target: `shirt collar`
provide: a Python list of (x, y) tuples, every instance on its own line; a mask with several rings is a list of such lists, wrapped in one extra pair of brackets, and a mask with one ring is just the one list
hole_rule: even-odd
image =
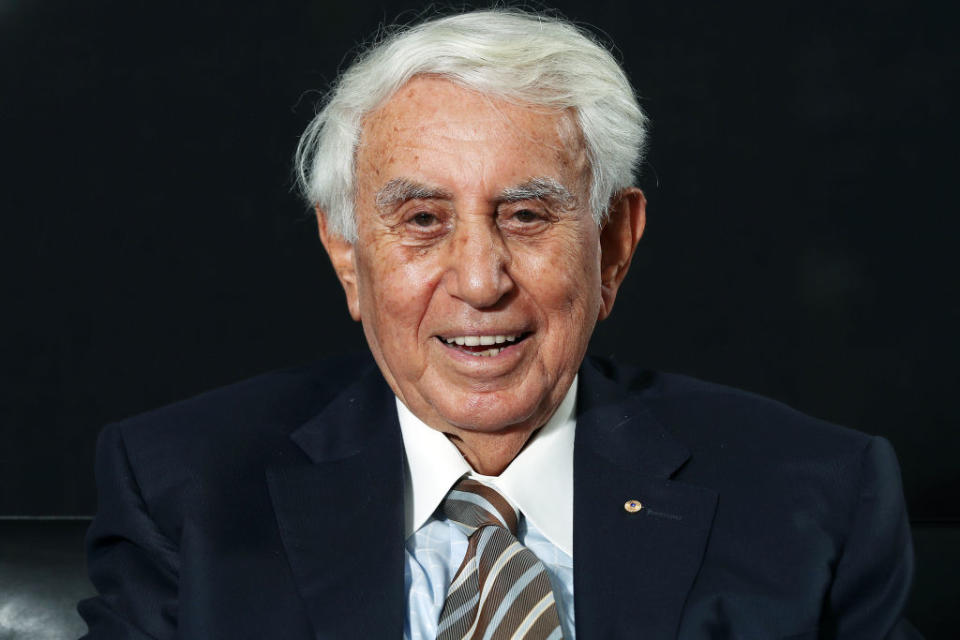
[(475, 473), (457, 449), (443, 433), (429, 427), (418, 418), (397, 398), (396, 403), (406, 455), (405, 520), (405, 535), (409, 537), (427, 522), (455, 482), (466, 474), (494, 487), (536, 527), (548, 540), (572, 557), (573, 515), (573, 459), (575, 429), (577, 377), (575, 377), (563, 400), (547, 423), (537, 431), (517, 456), (499, 476), (486, 476)]

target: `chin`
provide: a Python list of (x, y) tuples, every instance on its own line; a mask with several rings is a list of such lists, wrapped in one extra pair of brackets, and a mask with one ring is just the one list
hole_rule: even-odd
[(459, 401), (448, 402), (449, 396), (433, 405), (435, 410), (444, 421), (458, 429), (486, 433), (492, 433), (518, 427), (523, 427), (532, 422), (534, 428), (547, 420), (549, 412), (541, 410), (549, 398), (542, 396), (535, 401), (514, 397), (504, 397), (504, 392), (474, 393), (459, 395)]

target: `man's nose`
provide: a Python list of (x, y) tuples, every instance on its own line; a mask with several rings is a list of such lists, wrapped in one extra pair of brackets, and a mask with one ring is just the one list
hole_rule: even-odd
[(462, 300), (477, 309), (489, 308), (501, 301), (515, 286), (508, 270), (511, 260), (510, 253), (494, 221), (488, 220), (459, 225), (451, 239), (443, 283), (450, 295)]

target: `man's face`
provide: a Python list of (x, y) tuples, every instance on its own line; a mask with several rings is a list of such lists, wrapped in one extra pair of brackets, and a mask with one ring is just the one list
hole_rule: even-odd
[(523, 107), (484, 96), (437, 78), (417, 78), (408, 83), (384, 106), (366, 118), (356, 160), (356, 212), (359, 238), (352, 247), (325, 235), (324, 240), (343, 283), (352, 315), (362, 322), (367, 341), (388, 383), (405, 404), (431, 427), (454, 434), (462, 430), (492, 433), (533, 429), (544, 423), (561, 401), (580, 364), (596, 322), (608, 309), (601, 296), (601, 236), (588, 208), (589, 170), (584, 146), (570, 114)]

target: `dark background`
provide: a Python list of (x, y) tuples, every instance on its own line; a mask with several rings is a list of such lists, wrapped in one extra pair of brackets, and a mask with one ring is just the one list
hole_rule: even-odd
[[(0, 515), (84, 515), (95, 511), (92, 464), (95, 436), (102, 424), (261, 372), (363, 347), (361, 330), (350, 321), (309, 212), (293, 190), (290, 156), (318, 98), (352, 50), (386, 20), (416, 18), (420, 3), (211, 2), (190, 6), (130, 1), (0, 0), (0, 364)], [(705, 1), (689, 3), (556, 2), (563, 15), (592, 24), (614, 41), (652, 119), (651, 149), (641, 182), (650, 200), (648, 229), (612, 318), (598, 328), (594, 352), (737, 386), (780, 399), (808, 413), (889, 438), (899, 453), (910, 512), (920, 539), (960, 524), (960, 409), (957, 402), (958, 316), (955, 195), (958, 123), (956, 14), (943, 8), (894, 1), (737, 5)]]

